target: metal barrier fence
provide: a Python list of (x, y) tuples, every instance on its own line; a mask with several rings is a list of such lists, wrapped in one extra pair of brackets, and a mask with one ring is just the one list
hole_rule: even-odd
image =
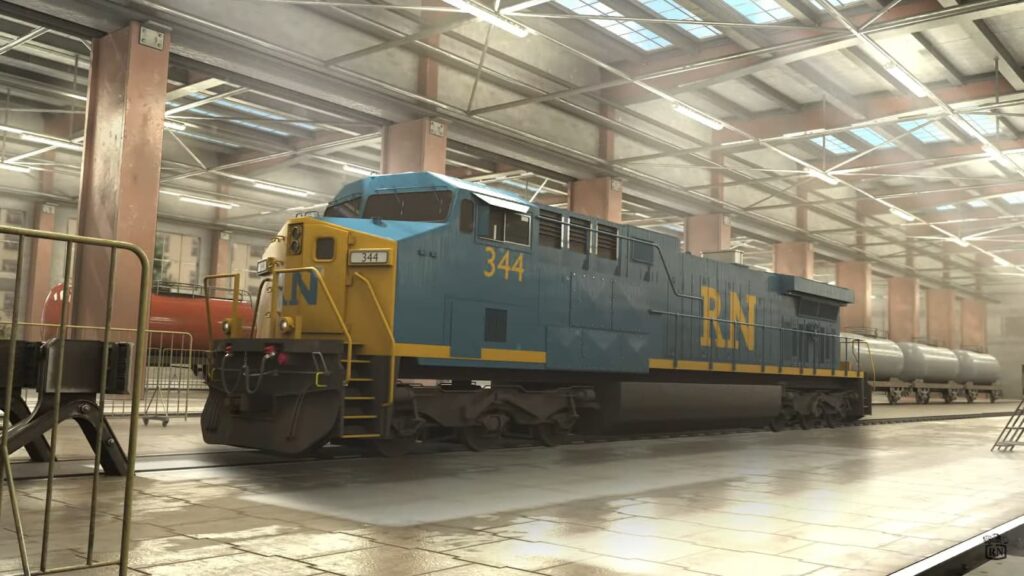
[[(92, 567), (116, 566), (120, 575), (128, 574), (140, 401), (143, 396), (147, 350), (145, 334), (149, 316), (151, 277), (151, 263), (143, 250), (131, 243), (5, 226), (0, 226), (0, 234), (18, 239), (10, 330), (0, 354), (6, 361), (6, 373), (0, 375), (3, 380), (2, 426), (0, 433), (0, 523), (6, 523), (3, 502), (7, 497), (22, 572), (26, 575), (56, 573)], [(24, 304), (21, 286), (30, 240), (36, 249), (44, 241), (64, 244), (63, 286), (71, 286), (73, 265), (79, 254), (87, 256), (94, 266), (76, 271), (75, 277), (88, 274), (105, 301), (100, 338), (91, 342), (94, 355), (75, 353), (75, 343), (88, 338), (68, 328), (72, 325), (68, 299), (63, 300), (55, 339), (47, 346), (47, 370), (34, 381), (22, 381), (26, 354), (19, 356), (26, 327), (19, 322)], [(62, 430), (61, 419), (75, 418), (84, 432), (90, 426), (93, 434), (86, 434), (94, 454), (90, 481), (87, 534), (81, 535), (74, 517), (87, 514), (81, 507), (58, 503), (59, 509), (54, 512), (54, 494), (57, 481), (56, 462)], [(26, 433), (41, 429), (49, 432), (48, 458), (43, 503), (19, 492), (10, 457), (11, 449), (25, 445)], [(137, 319), (129, 355), (121, 345), (113, 352), (115, 342), (112, 324), (118, 254), (130, 256), (120, 265), (139, 268)], [(103, 417), (108, 408), (107, 389), (111, 375), (125, 377), (118, 389), (131, 390), (127, 408), (130, 415), (127, 448), (120, 461), (111, 461), (112, 445), (122, 451)], [(64, 566), (52, 566), (51, 543), (71, 524), (73, 537), (85, 536), (85, 558)], [(38, 387), (41, 403), (31, 415), (17, 414), (14, 391), (25, 388)], [(97, 549), (97, 519), (102, 514), (104, 534), (119, 525), (120, 535), (117, 551)], [(38, 567), (30, 561), (26, 525), (38, 528), (40, 534), (32, 538), (33, 547), (39, 543)], [(24, 514), (41, 513), (41, 522), (26, 523)], [(28, 492), (37, 497), (41, 488), (33, 482)], [(109, 506), (113, 497), (116, 511), (101, 511), (101, 506)], [(80, 366), (95, 366), (97, 374), (88, 373)], [(82, 393), (86, 386), (94, 383), (95, 393)], [(99, 473), (101, 466), (109, 473), (101, 480)], [(111, 471), (124, 475), (122, 479), (110, 477)], [(41, 431), (36, 441), (45, 446)], [(65, 374), (65, 360), (72, 362)], [(54, 536), (55, 517), (59, 533)], [(65, 479), (74, 485), (75, 478)], [(106, 284), (101, 283), (105, 271)]]
[[(201, 361), (205, 359), (205, 352), (196, 353), (193, 347), (193, 335), (187, 332), (146, 330), (145, 335), (145, 347), (147, 352), (146, 375), (141, 403), (141, 418), (146, 425), (151, 420), (162, 422), (165, 427), (172, 418), (179, 417), (185, 420), (200, 413), (207, 395), (207, 388), (202, 378)], [(19, 321), (18, 325), (27, 331), (32, 329), (41, 340), (48, 340), (56, 337), (60, 328), (58, 324)], [(125, 395), (108, 397), (107, 416), (126, 416), (130, 414), (131, 406), (130, 398)], [(103, 327), (68, 324), (65, 329), (75, 331), (77, 337), (102, 339)], [(135, 329), (110, 328), (114, 341), (129, 341), (135, 339)], [(22, 389), (23, 398), (29, 408), (34, 408), (38, 401), (38, 395), (34, 390)], [(11, 322), (0, 323), (0, 334), (8, 334), (11, 328)]]

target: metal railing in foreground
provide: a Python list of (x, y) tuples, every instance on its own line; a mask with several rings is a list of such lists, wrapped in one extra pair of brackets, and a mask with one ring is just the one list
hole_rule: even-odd
[[(145, 333), (149, 316), (151, 277), (151, 263), (141, 247), (125, 242), (4, 226), (0, 226), (0, 233), (18, 241), (10, 331), (5, 350), (0, 353), (7, 363), (3, 381), (3, 415), (0, 433), (0, 522), (3, 522), (5, 496), (9, 503), (22, 573), (26, 575), (56, 573), (91, 567), (117, 566), (120, 575), (128, 574), (139, 414), (145, 376), (146, 354)], [(31, 342), (19, 340), (26, 328), (18, 321), (23, 314), (22, 276), (30, 241), (64, 243), (63, 286), (72, 286), (72, 267), (79, 249), (88, 250), (97, 257), (109, 253), (102, 339), (93, 341), (94, 349), (102, 350), (98, 363), (87, 355), (68, 353), (81, 338), (78, 334), (68, 335), (71, 322), (69, 299), (62, 300), (59, 326), (54, 339), (41, 347), (50, 353), (46, 375), (33, 382), (18, 380), (18, 389), (36, 386), (50, 413), (39, 409), (15, 423), (15, 377), (23, 378), (24, 371), (19, 370), (19, 351)], [(59, 449), (62, 417), (77, 419), (83, 430), (92, 429), (86, 435), (94, 453), (84, 563), (66, 566), (52, 566), (50, 560), (51, 529), (54, 519), (54, 498), (56, 459)], [(103, 416), (107, 406), (107, 393), (112, 361), (129, 359), (110, 354), (116, 341), (112, 338), (115, 276), (118, 254), (126, 252), (139, 262), (139, 274), (137, 319), (127, 378), (131, 393), (128, 447), (123, 456), (123, 480), (106, 477), (101, 482), (99, 472), (101, 465), (106, 469), (110, 462), (101, 460), (101, 453), (109, 456), (112, 445), (121, 451)], [(26, 429), (30, 433), (42, 426), (49, 432), (47, 472), (41, 523), (31, 523), (41, 528), (38, 568), (33, 568), (30, 560), (19, 492), (11, 467), (10, 448), (24, 442)], [(97, 518), (99, 513), (101, 483), (104, 493), (103, 503), (108, 503), (107, 494), (120, 495), (120, 541), (116, 552), (102, 553), (107, 559), (97, 560)], [(65, 379), (65, 356), (98, 365), (98, 379), (72, 368)], [(62, 509), (59, 517), (63, 526), (79, 508)], [(83, 383), (95, 382), (94, 393), (83, 393)], [(105, 514), (105, 523), (118, 517), (114, 514)]]
[[(165, 427), (172, 418), (180, 417), (185, 420), (200, 413), (208, 391), (201, 372), (206, 351), (199, 353), (193, 349), (193, 335), (187, 332), (146, 330), (145, 337), (147, 359), (141, 404), (141, 416), (145, 425), (151, 420), (161, 421)], [(109, 416), (129, 416), (131, 409), (130, 396), (126, 395), (108, 396), (105, 414)], [(26, 330), (31, 330), (44, 341), (55, 338), (60, 328), (60, 324), (30, 322), (20, 322), (19, 326)], [(75, 331), (77, 337), (102, 339), (103, 326), (69, 325), (64, 328)], [(110, 332), (115, 341), (135, 341), (135, 329), (111, 327)], [(39, 403), (39, 395), (35, 390), (23, 388), (22, 395), (27, 408), (32, 409)], [(10, 322), (0, 323), (0, 333), (8, 334), (11, 326)]]

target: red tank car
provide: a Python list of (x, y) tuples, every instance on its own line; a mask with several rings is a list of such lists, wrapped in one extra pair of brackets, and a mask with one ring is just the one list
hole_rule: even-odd
[[(210, 341), (207, 319), (206, 302), (203, 296), (201, 287), (183, 287), (175, 286), (169, 289), (159, 285), (151, 297), (150, 320), (149, 328), (150, 332), (184, 332), (192, 335), (191, 347), (193, 351), (205, 351), (209, 349)], [(64, 295), (63, 284), (58, 284), (51, 289), (44, 303), (41, 322), (45, 324), (60, 324), (61, 305)], [(219, 319), (230, 318), (232, 305), (229, 299), (210, 298), (211, 316), (214, 322), (214, 339), (222, 337)], [(253, 318), (252, 305), (243, 299), (238, 312), (243, 327), (251, 326)], [(151, 347), (161, 346), (159, 339), (155, 338), (151, 340)], [(182, 343), (175, 342), (172, 346), (181, 347)], [(168, 336), (163, 339), (169, 342), (172, 338)]]

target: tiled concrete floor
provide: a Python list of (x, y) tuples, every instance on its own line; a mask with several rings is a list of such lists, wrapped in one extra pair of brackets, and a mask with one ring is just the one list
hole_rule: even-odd
[[(1024, 455), (990, 454), (989, 447), (1005, 420), (999, 418), (778, 433), (763, 433), (502, 450), (483, 454), (460, 452), (396, 459), (349, 459), (291, 464), (149, 472), (138, 477), (132, 566), (139, 574), (199, 576), (249, 574), (276, 576), (299, 574), (481, 576), (647, 574), (706, 574), (722, 576), (843, 575), (886, 574), (1024, 512)], [(80, 560), (85, 549), (88, 479), (74, 478), (58, 482), (50, 546), (54, 565)], [(117, 548), (118, 479), (102, 481), (97, 555), (105, 559)], [(26, 480), (18, 485), (34, 559), (38, 556), (44, 483)], [(0, 574), (16, 573), (17, 557), (6, 501), (0, 536)], [(172, 452), (175, 435), (160, 433), (168, 446), (157, 453)]]

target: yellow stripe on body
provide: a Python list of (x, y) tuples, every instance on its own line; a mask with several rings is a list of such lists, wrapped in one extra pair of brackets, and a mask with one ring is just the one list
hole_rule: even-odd
[(399, 343), (396, 346), (397, 355), (403, 357), (413, 357), (439, 359), (466, 360), (525, 363), (537, 363), (542, 364), (546, 363), (546, 352), (542, 351), (501, 349), (495, 348), (482, 348), (480, 358), (452, 356), (450, 346), (425, 344)]
[(652, 370), (677, 370), (733, 373), (798, 375), (818, 377), (843, 377), (848, 378), (863, 377), (863, 372), (848, 371), (827, 369), (803, 369), (796, 367), (767, 365), (763, 367), (759, 364), (738, 363), (734, 365), (729, 362), (715, 362), (711, 365), (706, 361), (682, 360), (674, 362), (670, 359), (658, 358), (649, 359), (648, 367)]

